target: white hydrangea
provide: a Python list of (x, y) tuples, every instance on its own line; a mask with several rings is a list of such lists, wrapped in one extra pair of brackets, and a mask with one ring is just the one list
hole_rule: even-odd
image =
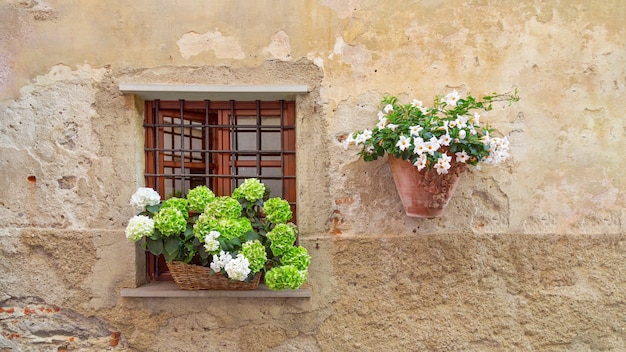
[(205, 242), (204, 246), (205, 250), (209, 253), (217, 251), (220, 247), (219, 241), (217, 239), (221, 234), (217, 231), (210, 231), (205, 237)]
[(160, 204), (161, 198), (158, 192), (151, 188), (141, 187), (143, 188), (138, 188), (136, 192), (132, 196), (130, 200), (130, 204), (135, 207), (139, 212), (144, 211), (146, 206), (150, 206)]
[(225, 264), (224, 268), (229, 278), (233, 280), (244, 281), (248, 275), (251, 271), (249, 267), (249, 262), (247, 258), (242, 254), (238, 254), (236, 258), (232, 258), (229, 262)]
[(135, 242), (139, 240), (143, 237), (152, 235), (154, 231), (154, 221), (147, 216), (141, 215), (137, 215), (130, 219), (125, 231), (126, 237), (130, 240)]
[(216, 273), (218, 273), (233, 259), (230, 253), (222, 251), (221, 251), (219, 255), (213, 255), (212, 257), (212, 261), (210, 264), (210, 268)]

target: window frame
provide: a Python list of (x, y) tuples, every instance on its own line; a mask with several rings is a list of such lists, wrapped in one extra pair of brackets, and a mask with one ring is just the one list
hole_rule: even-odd
[[(171, 177), (174, 181), (179, 177), (182, 181), (181, 195), (185, 195), (191, 186), (187, 187), (185, 180), (200, 177), (210, 180), (208, 185), (218, 195), (229, 195), (236, 186), (246, 178), (255, 177), (262, 179), (279, 179), (282, 184), (282, 194), (272, 194), (288, 200), (292, 206), (295, 222), (296, 208), (296, 100), (260, 101), (237, 101), (232, 99), (228, 101), (164, 100), (145, 100), (144, 123), (145, 141), (144, 145), (145, 167), (144, 177), (146, 187), (155, 188), (165, 199), (165, 182), (167, 177)], [(172, 276), (163, 270), (165, 262), (146, 251), (146, 273), (148, 281), (170, 281)], [(189, 149), (185, 148), (186, 120), (200, 123), (202, 146), (201, 150), (193, 148), (190, 141)], [(237, 143), (238, 135), (242, 130), (255, 132), (256, 150), (244, 150), (232, 149)], [(262, 134), (269, 131), (280, 134), (280, 150), (262, 151)], [(175, 148), (174, 143), (166, 149), (165, 129), (172, 131), (178, 129), (180, 133), (180, 148)], [(201, 162), (195, 162), (195, 167), (186, 167), (191, 170), (204, 168), (204, 174), (186, 173), (185, 159), (189, 159), (189, 165), (194, 165), (193, 153), (202, 153)], [(263, 116), (274, 114), (278, 112), (279, 124), (263, 128)], [(280, 177), (264, 176), (262, 170), (267, 167), (280, 168)], [(237, 125), (238, 116), (255, 117), (255, 125)], [(245, 166), (255, 168), (256, 173), (252, 175), (240, 175), (237, 170)], [(164, 173), (166, 166), (174, 169), (179, 165), (182, 175)], [(279, 160), (262, 160), (260, 157), (277, 153)], [(238, 160), (241, 155), (255, 156), (254, 160)], [(172, 154), (172, 160), (164, 160), (167, 152)], [(193, 129), (189, 127), (189, 138), (193, 139)], [(170, 123), (165, 123), (165, 117), (170, 118)], [(175, 153), (180, 153), (176, 162)], [(174, 123), (177, 118), (181, 125)]]

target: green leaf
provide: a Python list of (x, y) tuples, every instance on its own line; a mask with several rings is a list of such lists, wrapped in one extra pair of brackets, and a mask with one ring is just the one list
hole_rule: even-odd
[(245, 237), (246, 241), (250, 241), (257, 240), (262, 241), (263, 237), (256, 232), (254, 231), (248, 231), (245, 235)]
[(157, 256), (163, 253), (163, 241), (159, 239), (160, 240), (153, 240), (150, 238), (146, 238), (146, 243), (148, 250), (152, 253)]
[(164, 254), (166, 253), (171, 255), (175, 255), (178, 254), (179, 248), (179, 242), (177, 238), (175, 237), (169, 237), (165, 239), (164, 248)]
[(168, 252), (164, 252), (163, 255), (166, 261), (166, 262), (170, 262), (176, 259), (177, 253), (173, 254), (167, 253)]
[(161, 206), (161, 204), (156, 204), (158, 205), (146, 206), (146, 210), (150, 213), (153, 214), (159, 211)]

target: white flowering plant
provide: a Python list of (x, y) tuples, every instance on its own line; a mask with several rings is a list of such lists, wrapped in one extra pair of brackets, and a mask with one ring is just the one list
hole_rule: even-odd
[(463, 97), (455, 90), (447, 95), (436, 97), (432, 107), (424, 106), (422, 101), (414, 99), (409, 104), (401, 104), (395, 96), (385, 96), (382, 100), (377, 123), (373, 128), (350, 133), (343, 142), (346, 149), (351, 145), (362, 146), (359, 155), (366, 161), (372, 161), (387, 154), (409, 161), (420, 171), (435, 169), (438, 174), (447, 174), (454, 157), (455, 162), (476, 165), (480, 162), (486, 164), (497, 164), (503, 162), (509, 155), (509, 142), (507, 137), (496, 137), (496, 130), (483, 123), (479, 112), (492, 110), (492, 103), (499, 101), (507, 101), (511, 104), (519, 100), (517, 89), (511, 94), (493, 94), (478, 100), (470, 95)]
[(172, 197), (162, 202), (159, 194), (151, 188), (139, 188), (131, 198), (131, 203), (140, 213), (131, 218), (126, 229), (126, 237), (133, 242), (142, 241), (144, 248), (156, 255), (163, 255), (166, 262), (177, 261), (210, 267), (213, 272), (237, 281), (249, 281), (259, 272), (263, 271), (266, 285), (271, 289), (297, 289), (306, 281), (310, 257), (306, 248), (296, 245), (297, 226), (290, 222), (293, 216), (289, 203), (278, 197), (270, 198), (270, 189), (253, 177), (246, 180), (234, 190), (231, 196), (216, 196), (207, 186), (199, 186), (189, 191), (186, 198)]

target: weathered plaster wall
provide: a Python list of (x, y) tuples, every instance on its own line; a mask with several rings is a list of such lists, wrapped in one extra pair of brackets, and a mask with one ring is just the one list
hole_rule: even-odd
[[(30, 351), (67, 349), (165, 351), (169, 350), (276, 351), (394, 350), (463, 351), (535, 350), (550, 351), (626, 350), (626, 202), (623, 152), (626, 148), (622, 102), (626, 94), (626, 2), (453, 0), (449, 1), (202, 1), (164, 2), (157, 6), (151, 1), (87, 2), (8, 0), (0, 3), (0, 314), (0, 349)], [(308, 285), (314, 290), (312, 299), (123, 299), (118, 294), (121, 287), (134, 287), (141, 279), (141, 252), (124, 238), (124, 224), (132, 213), (127, 201), (142, 178), (142, 104), (137, 98), (119, 92), (119, 82), (233, 84), (307, 84), (312, 92), (298, 99), (298, 194), (301, 243), (314, 255)], [(522, 100), (511, 108), (498, 107), (483, 117), (511, 139), (512, 157), (505, 165), (466, 173), (444, 216), (437, 219), (417, 219), (404, 216), (385, 159), (366, 164), (340, 146), (338, 138), (375, 121), (379, 100), (385, 93), (427, 101), (453, 88), (478, 95), (519, 89)], [(115, 331), (122, 333), (118, 344), (113, 343)]]

